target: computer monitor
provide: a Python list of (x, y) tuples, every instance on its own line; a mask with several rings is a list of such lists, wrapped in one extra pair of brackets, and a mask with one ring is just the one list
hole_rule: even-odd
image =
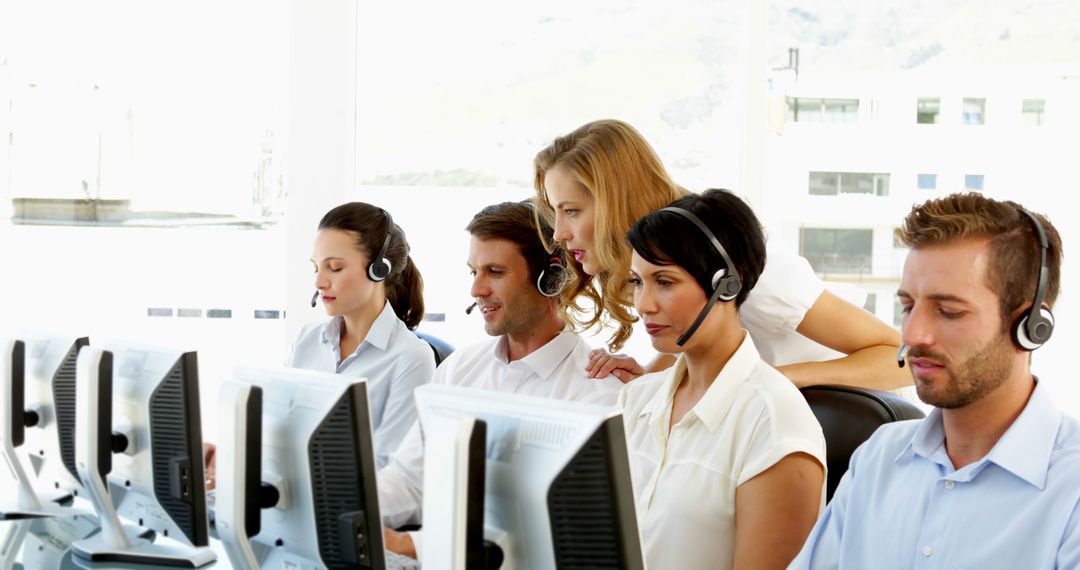
[[(91, 346), (80, 350), (76, 368), (77, 416), (76, 465), (82, 483), (101, 520), (102, 533), (72, 545), (78, 557), (93, 561), (137, 562), (197, 568), (217, 559), (208, 547), (209, 541), (201, 431), (197, 360), (196, 353), (126, 342), (106, 341), (103, 346)], [(171, 540), (151, 543), (140, 537), (145, 528)], [(110, 496), (109, 485), (125, 490), (121, 496)], [(120, 515), (142, 528), (122, 525)]]
[(5, 462), (14, 478), (15, 486), (0, 506), (0, 519), (10, 519), (49, 516), (72, 516), (82, 511), (67, 506), (80, 487), (74, 471), (75, 359), (79, 349), (87, 344), (87, 338), (58, 336), (22, 331), (17, 339), (0, 339), (0, 417), (4, 418), (0, 431), (0, 443)]
[[(472, 417), (485, 421), (487, 434), (486, 455), (485, 534), (501, 546), (506, 559), (502, 569), (556, 568), (563, 569), (594, 568), (644, 569), (644, 565), (629, 466), (626, 438), (621, 413), (612, 409), (575, 402), (432, 384), (419, 387), (415, 392), (421, 422), (430, 422), (432, 417)], [(429, 526), (425, 512), (424, 531), (446, 532)], [(435, 473), (425, 473), (425, 480)]]
[(452, 417), (448, 415), (427, 414), (422, 425), (424, 436), (424, 473), (438, 474), (423, 480), (424, 537), (420, 559), (425, 561), (424, 570), (472, 570), (499, 567), (503, 561), (499, 550), (485, 548), (484, 533), (484, 504), (486, 461), (486, 422), (469, 416)]
[[(366, 381), (362, 379), (290, 368), (238, 368), (221, 389), (223, 413), (217, 454), (217, 481), (216, 526), (234, 567), (309, 567), (385, 569), (386, 565), (375, 479), (375, 461)], [(251, 489), (257, 485), (269, 492), (261, 495)]]

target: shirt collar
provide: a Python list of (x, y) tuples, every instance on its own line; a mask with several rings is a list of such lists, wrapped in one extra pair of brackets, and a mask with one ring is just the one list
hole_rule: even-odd
[[(738, 348), (721, 370), (703, 396), (688, 413), (698, 417), (710, 432), (715, 433), (719, 428), (732, 405), (741, 384), (747, 380), (760, 361), (760, 355), (751, 337), (743, 331), (744, 337)], [(666, 415), (679, 380), (683, 377), (686, 369), (685, 357), (680, 355), (676, 363), (667, 373), (663, 385), (649, 404), (644, 407), (640, 415), (652, 415), (654, 421), (659, 421)]]
[[(546, 379), (552, 377), (558, 367), (572, 352), (579, 341), (579, 337), (571, 331), (565, 329), (550, 341), (517, 361), (528, 367), (535, 374), (542, 379)], [(501, 335), (495, 345), (494, 349), (497, 360), (504, 364), (509, 364), (508, 357), (508, 339), (507, 335)]]
[[(1062, 413), (1054, 404), (1045, 389), (1036, 381), (1035, 387), (1024, 409), (984, 458), (960, 470), (968, 473), (969, 479), (974, 479), (987, 463), (995, 464), (1041, 490), (1045, 487), (1048, 468), (1062, 418)], [(911, 441), (897, 458), (897, 462), (909, 460), (918, 455), (934, 462), (948, 461), (944, 448), (945, 435), (940, 409), (934, 409), (918, 428)]]
[[(388, 347), (397, 317), (388, 301), (386, 301), (381, 311), (372, 324), (363, 340), (357, 348), (366, 343), (383, 350)], [(344, 320), (342, 316), (337, 316), (324, 324), (321, 337), (321, 343), (335, 347), (339, 346), (341, 330)]]

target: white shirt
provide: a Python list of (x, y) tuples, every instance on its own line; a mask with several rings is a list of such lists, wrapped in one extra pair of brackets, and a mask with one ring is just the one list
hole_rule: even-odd
[(308, 324), (301, 329), (294, 343), (289, 365), (293, 367), (340, 374), (367, 379), (367, 384), (378, 467), (386, 465), (390, 455), (398, 446), (417, 417), (413, 392), (414, 388), (429, 382), (435, 370), (434, 356), (431, 347), (406, 327), (387, 302), (371, 326), (366, 336), (353, 353), (342, 359), (340, 355), (340, 334), (343, 318), (337, 317), (325, 322)]
[[(853, 284), (821, 281), (806, 259), (770, 241), (767, 245), (766, 265), (758, 281), (739, 310), (742, 324), (753, 338), (764, 362), (777, 367), (798, 362), (817, 362), (838, 359), (846, 356), (806, 337), (796, 330), (811, 307), (825, 290), (856, 307), (862, 307), (866, 300), (866, 292)], [(921, 406), (913, 385), (891, 391)]]
[[(504, 336), (455, 351), (436, 370), (432, 383), (476, 388), (612, 406), (617, 398), (622, 385), (616, 378), (589, 379), (584, 376), (590, 348), (578, 335), (565, 330), (545, 345), (521, 359), (508, 361), (508, 339)], [(424, 447), (418, 421), (410, 431), (398, 450), (390, 457), (389, 464), (378, 472), (378, 488), (381, 512), (385, 526), (392, 528), (419, 522), (422, 500)]]
[[(682, 356), (671, 369), (641, 377), (626, 386), (620, 396), (630, 449), (631, 470), (644, 549), (648, 568), (731, 568), (733, 563), (736, 523), (735, 500), (737, 487), (774, 465), (787, 455), (798, 452), (808, 453), (825, 468), (825, 443), (821, 428), (799, 390), (786, 378), (762, 360), (748, 335), (700, 400), (669, 430), (674, 392), (685, 371), (685, 360)], [(825, 490), (823, 483), (821, 504), (824, 508)]]
[(763, 360), (776, 367), (798, 362), (824, 361), (840, 358), (844, 355), (805, 337), (796, 331), (808, 311), (826, 289), (838, 297), (861, 308), (866, 300), (866, 292), (853, 285), (838, 283), (824, 283), (816, 274), (807, 260), (770, 240), (766, 245), (766, 264), (757, 282), (740, 309), (741, 322), (753, 338)]

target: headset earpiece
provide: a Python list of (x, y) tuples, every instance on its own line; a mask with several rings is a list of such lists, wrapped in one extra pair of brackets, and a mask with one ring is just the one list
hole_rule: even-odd
[(1032, 305), (1020, 314), (1011, 326), (1011, 334), (1014, 344), (1022, 350), (1032, 351), (1041, 347), (1051, 336), (1054, 326), (1054, 318), (1050, 310), (1042, 306), (1049, 272), (1047, 258), (1049, 247), (1048, 239), (1041, 223), (1035, 215), (1015, 204), (1012, 204), (1019, 212), (1031, 220), (1036, 232), (1040, 247), (1040, 263)]
[(1011, 330), (1013, 340), (1016, 346), (1026, 351), (1032, 351), (1041, 347), (1051, 336), (1054, 326), (1054, 318), (1052, 313), (1044, 307), (1040, 307), (1037, 315), (1033, 314), (1031, 309), (1025, 310), (1014, 323)]
[(741, 289), (741, 280), (737, 274), (728, 274), (726, 269), (720, 269), (714, 273), (711, 282), (713, 289), (719, 291), (718, 299), (722, 301), (730, 301), (736, 298)]
[(391, 215), (385, 210), (381, 210), (385, 216), (386, 222), (386, 235), (382, 246), (369, 265), (367, 272), (370, 279), (375, 282), (379, 282), (385, 280), (391, 272), (392, 268), (392, 264), (385, 256), (390, 243), (393, 227), (393, 223)]
[(537, 277), (536, 285), (539, 292), (546, 297), (554, 297), (559, 295), (566, 284), (569, 275), (566, 268), (557, 256), (551, 255), (547, 260), (546, 264)]

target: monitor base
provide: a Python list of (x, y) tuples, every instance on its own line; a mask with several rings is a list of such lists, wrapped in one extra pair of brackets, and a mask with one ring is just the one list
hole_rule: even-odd
[(75, 556), (91, 562), (118, 562), (156, 565), (187, 568), (198, 568), (216, 561), (216, 556), (209, 547), (191, 547), (180, 544), (154, 544), (140, 536), (145, 532), (141, 528), (125, 524), (123, 530), (131, 546), (124, 548), (118, 548), (107, 540), (103, 532), (72, 544), (71, 549)]
[[(73, 494), (60, 492), (50, 494), (44, 493), (40, 495), (36, 501), (19, 500), (17, 504), (0, 504), (0, 521), (55, 517), (71, 517), (83, 515), (92, 515), (92, 512), (66, 506), (64, 504), (71, 505), (73, 498)], [(38, 506), (29, 506), (36, 502)]]

